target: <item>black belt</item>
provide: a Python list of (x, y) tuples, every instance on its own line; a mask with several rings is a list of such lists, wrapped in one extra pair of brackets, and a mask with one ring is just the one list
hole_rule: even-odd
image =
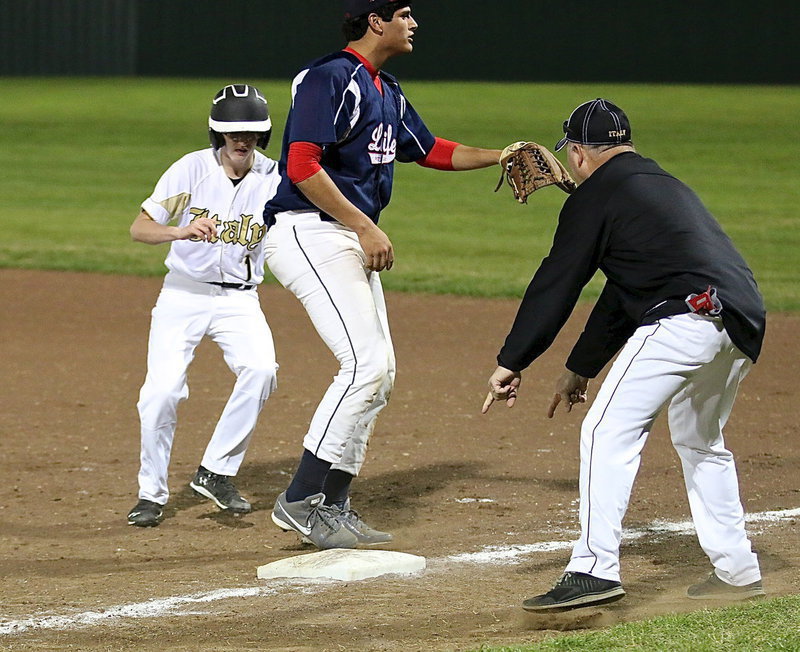
[(236, 283), (222, 282), (209, 282), (209, 283), (226, 289), (249, 290), (253, 289), (257, 286), (252, 285)]

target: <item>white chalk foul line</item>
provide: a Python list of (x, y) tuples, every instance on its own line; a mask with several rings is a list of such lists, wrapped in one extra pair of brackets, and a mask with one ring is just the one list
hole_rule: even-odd
[[(487, 546), (478, 552), (470, 553), (463, 553), (447, 557), (444, 561), (456, 563), (497, 564), (506, 563), (515, 563), (520, 558), (534, 553), (568, 549), (572, 548), (574, 540), (502, 546)], [(640, 528), (624, 528), (622, 537), (624, 541), (629, 541), (661, 535), (693, 535), (695, 531), (692, 521), (669, 522), (660, 520), (655, 520), (648, 527)], [(748, 524), (756, 523), (769, 525), (800, 516), (800, 508), (793, 509), (746, 514), (745, 519)], [(564, 534), (572, 534), (577, 537), (579, 532), (564, 532)]]
[[(184, 607), (229, 599), (257, 597), (279, 594), (282, 590), (301, 590), (309, 587), (309, 580), (294, 581), (289, 580), (267, 587), (247, 587), (223, 589), (187, 595), (155, 599), (133, 604), (114, 606), (100, 610), (71, 614), (33, 616), (19, 620), (0, 621), (0, 635), (20, 634), (30, 630), (52, 629), (63, 630), (109, 624), (120, 619), (152, 618), (170, 615), (189, 615)], [(525, 545), (488, 546), (477, 552), (453, 555), (432, 561), (439, 566), (464, 563), (487, 564), (516, 563), (522, 557), (535, 553), (557, 551), (571, 548), (574, 542), (570, 540), (543, 542)], [(626, 529), (623, 533), (623, 540), (632, 540), (659, 534), (684, 535), (695, 533), (691, 521), (674, 522), (654, 521), (648, 528)], [(795, 509), (746, 514), (746, 522), (774, 525), (789, 519), (800, 517), (800, 508)], [(326, 584), (335, 586), (335, 581), (322, 580)]]
[(553, 541), (530, 544), (517, 544), (502, 546), (487, 546), (478, 552), (470, 553), (461, 553), (447, 557), (442, 560), (447, 563), (465, 563), (488, 564), (515, 563), (518, 558), (538, 552), (547, 552), (572, 548), (574, 541)]
[(0, 622), (0, 634), (21, 633), (31, 629), (64, 629), (93, 626), (121, 618), (141, 618), (174, 614), (181, 608), (188, 605), (213, 602), (219, 600), (260, 596), (273, 594), (279, 591), (274, 588), (250, 587), (250, 588), (222, 589), (183, 596), (154, 599), (138, 603), (110, 607), (97, 611), (89, 611), (75, 614), (32, 617), (16, 621)]

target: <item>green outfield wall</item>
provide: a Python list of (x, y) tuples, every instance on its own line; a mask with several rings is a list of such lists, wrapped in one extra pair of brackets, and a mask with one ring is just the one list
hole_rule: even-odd
[[(417, 0), (413, 9), (420, 26), (413, 56), (393, 60), (389, 68), (406, 79), (740, 83), (796, 84), (800, 79), (796, 42), (800, 24), (800, 4), (797, 0), (658, 2), (628, 0), (539, 2), (522, 0)], [(305, 62), (342, 45), (340, 0), (0, 0), (0, 75), (125, 75), (199, 77), (286, 78)]]

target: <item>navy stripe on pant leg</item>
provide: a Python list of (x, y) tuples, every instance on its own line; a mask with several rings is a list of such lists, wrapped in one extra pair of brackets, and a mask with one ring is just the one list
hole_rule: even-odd
[(597, 561), (597, 555), (591, 551), (590, 541), (591, 519), (591, 480), (592, 474), (595, 433), (611, 403), (616, 392), (628, 371), (635, 360), (637, 355), (643, 350), (649, 338), (653, 336), (659, 329), (662, 325), (658, 324), (655, 330), (645, 337), (639, 349), (632, 357), (613, 390), (599, 419), (592, 431), (590, 452), (589, 457), (589, 466), (586, 491), (587, 499), (587, 510), (586, 543), (587, 547), (595, 557), (595, 561), (590, 570), (589, 574), (593, 571)]
[(308, 263), (310, 268), (323, 288), (339, 318), (348, 340), (353, 357), (354, 363), (353, 375), (349, 383), (333, 411), (315, 451), (315, 455), (318, 453), (330, 426), (332, 421), (343, 401), (354, 384), (358, 367), (358, 362), (355, 350), (348, 330), (345, 322), (329, 291), (300, 242), (297, 232), (296, 225), (293, 229), (293, 234), (298, 247)]

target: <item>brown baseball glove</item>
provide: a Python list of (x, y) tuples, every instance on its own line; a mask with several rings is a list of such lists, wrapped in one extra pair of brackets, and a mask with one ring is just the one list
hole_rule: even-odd
[(577, 187), (567, 170), (556, 157), (547, 148), (534, 142), (519, 141), (508, 146), (501, 152), (500, 163), (503, 170), (495, 191), (497, 193), (505, 179), (512, 188), (515, 199), (521, 203), (527, 203), (527, 197), (538, 189), (551, 185), (556, 185), (567, 193), (572, 193)]

